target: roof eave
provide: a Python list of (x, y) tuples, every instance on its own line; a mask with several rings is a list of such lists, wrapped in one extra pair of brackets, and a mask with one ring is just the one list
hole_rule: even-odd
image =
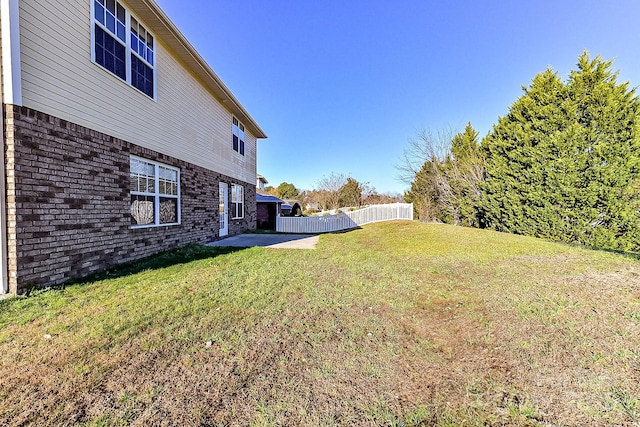
[(191, 70), (206, 86), (210, 91), (231, 113), (235, 115), (256, 138), (262, 139), (267, 138), (266, 134), (240, 103), (217, 75), (154, 0), (124, 0), (134, 9), (136, 13), (149, 27)]

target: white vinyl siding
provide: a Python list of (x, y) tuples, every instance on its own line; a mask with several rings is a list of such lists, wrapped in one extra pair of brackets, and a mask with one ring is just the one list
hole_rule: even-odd
[[(157, 77), (156, 102), (91, 61), (91, 30), (92, 20), (89, 0), (71, 0), (49, 3), (44, 0), (20, 0), (22, 72), (23, 80), (22, 95), (23, 105), (191, 163), (248, 183), (256, 181), (256, 139), (248, 130), (245, 135), (245, 157), (233, 151), (229, 143), (229, 126), (233, 116), (167, 48), (156, 34), (155, 58)], [(121, 2), (124, 7), (135, 13), (126, 2)]]

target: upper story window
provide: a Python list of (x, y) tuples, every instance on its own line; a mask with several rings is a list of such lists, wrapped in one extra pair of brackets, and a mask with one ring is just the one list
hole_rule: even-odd
[(180, 223), (180, 173), (179, 169), (143, 158), (131, 157), (130, 162), (131, 222), (132, 226), (148, 226), (175, 225)]
[(137, 19), (135, 19), (117, 0), (93, 0), (93, 35), (94, 39), (93, 60), (98, 64), (118, 77), (150, 97), (155, 99), (155, 39)]
[(233, 117), (232, 132), (233, 137), (232, 144), (233, 150), (239, 152), (239, 154), (244, 155), (245, 153), (245, 129), (243, 123), (239, 122), (237, 118)]
[(131, 77), (131, 84), (152, 98), (154, 97), (154, 68), (153, 64), (154, 58), (154, 38), (135, 18), (131, 17)]

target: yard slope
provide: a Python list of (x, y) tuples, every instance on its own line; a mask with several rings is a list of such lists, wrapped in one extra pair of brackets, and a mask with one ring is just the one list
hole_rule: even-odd
[(480, 230), (412, 222), (377, 223), (346, 233), (323, 235), (316, 251), (208, 248), (193, 246), (163, 255), (89, 282), (0, 302), (0, 425), (323, 425), (629, 425), (640, 420), (640, 267), (633, 256), (566, 246), (530, 238)]

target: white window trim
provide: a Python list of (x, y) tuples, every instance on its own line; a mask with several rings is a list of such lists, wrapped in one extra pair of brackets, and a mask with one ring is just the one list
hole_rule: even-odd
[[(155, 165), (154, 186), (156, 193), (150, 193), (134, 191), (130, 191), (129, 201), (132, 195), (137, 195), (154, 197), (154, 214), (155, 223), (151, 224), (136, 225), (132, 224), (131, 227), (136, 229), (145, 228), (150, 228), (181, 225), (181, 178), (180, 169), (172, 166), (141, 157), (131, 155), (129, 160), (136, 160)], [(159, 182), (160, 180), (159, 167), (163, 167), (177, 172), (177, 196), (162, 194), (159, 191), (160, 187)], [(167, 197), (176, 198), (177, 202), (177, 222), (173, 223), (160, 223), (160, 197)]]
[[(127, 7), (120, 3), (125, 10), (125, 42), (126, 46), (125, 51), (126, 75), (126, 80), (122, 80), (116, 75), (96, 62), (95, 49), (95, 24), (108, 31), (102, 24), (96, 21), (95, 16), (95, 0), (90, 0), (91, 26), (91, 61), (99, 68), (107, 72), (112, 77), (121, 82), (126, 82), (126, 84), (147, 98), (157, 102), (157, 89), (158, 85), (157, 72), (157, 60), (158, 56), (157, 47), (158, 44), (156, 35), (148, 30), (143, 20), (140, 20), (137, 15), (131, 13)], [(132, 84), (131, 73), (131, 53), (141, 58), (131, 47), (131, 17), (135, 18), (139, 23), (143, 24), (153, 37), (153, 46), (154, 64), (152, 65), (154, 82), (153, 92), (153, 99)], [(142, 59), (145, 63), (150, 64)]]
[[(233, 214), (232, 219), (243, 219), (245, 216), (245, 197), (244, 186), (237, 184), (231, 184), (231, 204), (233, 207)], [(235, 192), (234, 189), (238, 187), (241, 189), (242, 197), (242, 202), (234, 201)], [(242, 204), (241, 216), (235, 216), (237, 210), (237, 204)]]

